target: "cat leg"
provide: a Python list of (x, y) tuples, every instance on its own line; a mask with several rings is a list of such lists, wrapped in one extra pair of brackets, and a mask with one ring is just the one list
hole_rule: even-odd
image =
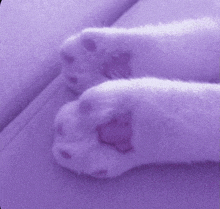
[(124, 28), (88, 28), (66, 40), (61, 48), (61, 54), (63, 66), (63, 75), (68, 86), (75, 92), (81, 93), (90, 87), (109, 80), (125, 78), (131, 78), (149, 76), (172, 79), (178, 79), (187, 81), (192, 80), (197, 81), (214, 82), (218, 83), (220, 79), (219, 72), (220, 25), (218, 19), (203, 17), (205, 18), (183, 20), (185, 21), (175, 21), (167, 24), (151, 25), (147, 25), (143, 27), (132, 28), (128, 29)]
[(219, 161), (219, 118), (220, 88), (218, 84), (199, 83), (165, 80), (153, 78), (143, 78), (141, 79), (125, 79), (109, 81), (93, 87), (87, 90), (81, 95), (77, 101), (71, 102), (62, 107), (57, 117), (56, 122), (57, 126), (53, 150), (54, 155), (60, 165), (78, 173), (83, 173), (97, 177), (114, 177), (120, 175), (132, 168), (143, 164), (156, 163), (189, 163), (209, 160), (214, 161)]
[(99, 32), (99, 29), (87, 29), (76, 35), (71, 37), (64, 42), (61, 48), (61, 55), (63, 67), (62, 71), (66, 83), (73, 91), (77, 93), (81, 93), (90, 87), (111, 79), (126, 78), (132, 77), (131, 69), (129, 64), (132, 58), (132, 55), (129, 50), (124, 49), (123, 47), (119, 48), (114, 45), (113, 43), (112, 47), (107, 46), (107, 42), (111, 41), (117, 43), (113, 40), (108, 40), (111, 39), (108, 34), (106, 38), (106, 33)]

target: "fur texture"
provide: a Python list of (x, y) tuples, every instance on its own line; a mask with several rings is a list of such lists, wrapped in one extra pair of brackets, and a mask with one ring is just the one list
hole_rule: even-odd
[(124, 79), (105, 82), (86, 90), (78, 99), (63, 106), (57, 116), (55, 122), (56, 134), (53, 149), (54, 156), (60, 165), (78, 173), (83, 173), (102, 178), (113, 177), (117, 176), (132, 168), (143, 164), (156, 163), (168, 163), (172, 162), (177, 163), (184, 162), (188, 163), (196, 161), (219, 161), (219, 141), (220, 137), (219, 126), (220, 110), (219, 112), (220, 96), (220, 85), (216, 84), (185, 82), (146, 77), (139, 79)]
[(143, 27), (129, 29), (117, 28), (89, 28), (67, 39), (61, 47), (61, 54), (63, 62), (63, 75), (68, 86), (75, 92), (82, 94), (77, 101), (70, 102), (62, 107), (57, 115), (55, 122), (55, 138), (53, 146), (53, 153), (55, 158), (60, 165), (78, 173), (83, 173), (100, 178), (115, 177), (134, 167), (144, 164), (155, 163), (188, 163), (196, 161), (219, 161), (219, 123), (220, 85), (214, 84), (219, 82), (220, 27), (219, 19), (206, 17), (198, 19), (191, 19), (180, 22), (173, 22), (169, 24), (150, 25)]
[(74, 92), (81, 93), (88, 88), (108, 80), (126, 78), (138, 78), (146, 76), (150, 76), (162, 78), (177, 79), (188, 81), (205, 81), (215, 83), (220, 82), (219, 69), (220, 39), (220, 22), (218, 18), (205, 17), (198, 19), (190, 19), (179, 22), (172, 22), (168, 24), (148, 25), (141, 27), (128, 29), (122, 28), (88, 28), (66, 40), (61, 47), (61, 55), (63, 63), (63, 75), (67, 84)]

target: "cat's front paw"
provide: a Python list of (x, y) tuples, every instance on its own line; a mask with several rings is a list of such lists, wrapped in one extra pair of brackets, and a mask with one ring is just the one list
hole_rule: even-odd
[(87, 141), (82, 143), (78, 142), (74, 143), (54, 143), (53, 148), (53, 154), (58, 164), (65, 168), (66, 168), (78, 174), (83, 174), (91, 176), (98, 178), (110, 178), (118, 176), (122, 174), (130, 169), (136, 165), (134, 159), (134, 152), (129, 152), (125, 154), (119, 152), (112, 147), (102, 144), (99, 142), (92, 144)]
[(128, 104), (125, 97), (117, 91), (100, 86), (98, 87), (94, 87), (84, 92), (78, 100), (67, 104), (62, 107), (57, 116), (55, 123), (55, 139), (53, 147), (53, 153), (55, 158), (60, 165), (80, 174), (82, 173), (90, 175), (95, 177), (102, 178), (114, 177), (120, 175), (133, 167), (138, 165), (133, 144), (132, 143), (133, 132), (132, 123), (132, 112), (128, 110), (131, 102)]
[(67, 39), (63, 44), (61, 48), (61, 55), (63, 66), (63, 70), (62, 70), (66, 83), (74, 92), (81, 93), (90, 87), (111, 79), (126, 78), (132, 77), (131, 67), (130, 64), (132, 57), (132, 51), (128, 48), (128, 44), (125, 44), (122, 35), (119, 35), (116, 29), (114, 33), (112, 33), (106, 29), (90, 28), (84, 30), (80, 33)]

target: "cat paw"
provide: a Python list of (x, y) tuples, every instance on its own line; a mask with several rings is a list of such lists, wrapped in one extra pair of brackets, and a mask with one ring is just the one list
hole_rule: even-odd
[(63, 106), (57, 115), (55, 122), (55, 138), (53, 148), (53, 153), (55, 158), (60, 165), (73, 171), (79, 174), (86, 174), (98, 178), (106, 178), (118, 176), (130, 169), (138, 165), (134, 147), (132, 141), (133, 134), (132, 119), (132, 111), (129, 111), (129, 107), (128, 103), (123, 95), (113, 89), (108, 90), (99, 85), (98, 87), (94, 87), (89, 89), (82, 94), (77, 101), (71, 102)]
[(130, 169), (132, 167), (132, 163), (131, 154), (123, 154), (112, 148), (101, 144), (98, 141), (94, 142), (82, 141), (84, 142), (66, 143), (54, 143), (53, 148), (53, 154), (58, 164), (65, 168), (74, 172), (78, 174), (83, 174), (95, 177), (96, 178), (109, 178), (118, 176)]
[(113, 33), (108, 31), (108, 29), (89, 28), (84, 30), (80, 33), (67, 39), (63, 44), (61, 48), (61, 55), (63, 66), (62, 70), (66, 83), (74, 92), (81, 93), (90, 87), (111, 79), (128, 78), (132, 77), (132, 73), (130, 64), (132, 59), (132, 52), (127, 45), (123, 39), (119, 33)]

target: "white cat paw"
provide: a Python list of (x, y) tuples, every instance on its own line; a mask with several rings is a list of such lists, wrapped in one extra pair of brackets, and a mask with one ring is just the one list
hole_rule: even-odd
[(111, 79), (126, 78), (130, 78), (132, 75), (130, 64), (132, 57), (132, 52), (124, 46), (126, 44), (121, 41), (117, 37), (117, 33), (116, 35), (108, 34), (104, 29), (91, 28), (83, 30), (81, 33), (71, 37), (65, 41), (61, 48), (61, 54), (63, 65), (63, 74), (65, 78), (65, 81), (67, 84), (74, 92), (81, 93), (90, 87)]
[(123, 95), (119, 96), (119, 92), (111, 90), (107, 93), (106, 89), (95, 87), (93, 87), (84, 92), (78, 100), (67, 104), (62, 107), (57, 116), (55, 122), (55, 139), (53, 147), (53, 153), (55, 158), (60, 165), (69, 169), (79, 174), (87, 174), (99, 178), (105, 178), (118, 176), (135, 166), (138, 165), (134, 147), (132, 143), (132, 136), (133, 132), (132, 125), (132, 113), (127, 105), (128, 103), (123, 99)]

